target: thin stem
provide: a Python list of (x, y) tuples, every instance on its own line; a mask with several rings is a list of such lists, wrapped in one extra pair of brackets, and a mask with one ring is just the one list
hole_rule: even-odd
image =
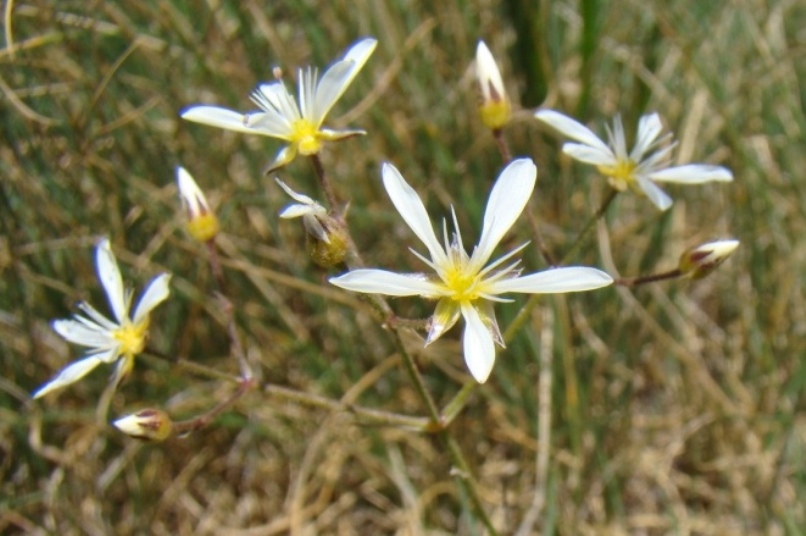
[(493, 130), (493, 136), (496, 142), (497, 147), (502, 158), (505, 164), (509, 163), (512, 159), (512, 155), (507, 142), (503, 134), (503, 130), (499, 128)]
[(478, 387), (479, 383), (474, 380), (469, 381), (462, 388), (444, 408), (441, 414), (441, 419), (445, 426), (449, 425), (458, 415), (464, 408), (472, 395)]
[(604, 215), (612, 202), (620, 191), (611, 187), (599, 207), (587, 222), (569, 249), (560, 261), (559, 265), (563, 265), (571, 259), (581, 245), (583, 239), (587, 236), (594, 226)]
[[(553, 257), (547, 248), (540, 231), (535, 211), (531, 210), (527, 210), (527, 216), (535, 243), (545, 262), (552, 267), (555, 263)], [(502, 129), (494, 129), (493, 134), (500, 155), (504, 163), (507, 164), (511, 162), (512, 156), (508, 143), (504, 137)]]
[(535, 478), (535, 489), (532, 503), (516, 533), (516, 536), (526, 536), (533, 533), (533, 529), (545, 505), (546, 491), (548, 484), (548, 472), (551, 444), (552, 387), (553, 381), (552, 359), (553, 355), (553, 315), (551, 309), (545, 308), (540, 340), (538, 399), (538, 429)]
[[(584, 237), (591, 231), (595, 224), (603, 217), (611, 203), (619, 192), (618, 190), (611, 188), (597, 210), (586, 223), (581, 231), (572, 245), (556, 266), (562, 266), (570, 259), (582, 243)], [(516, 333), (528, 318), (534, 308), (540, 300), (540, 294), (535, 294), (530, 297), (504, 332), (504, 339), (506, 343), (510, 342)]]
[(664, 272), (630, 278), (620, 278), (615, 280), (613, 284), (623, 286), (632, 287), (640, 285), (659, 281), (678, 278), (683, 275), (682, 271), (679, 268)]
[[(452, 437), (442, 418), (437, 406), (427, 388), (424, 380), (418, 369), (417, 365), (410, 353), (406, 349), (398, 329), (393, 322), (390, 326), (392, 332), (395, 345), (403, 360), (406, 369), (412, 381), (419, 396), (427, 408), (430, 422), (426, 428), (426, 432), (436, 432), (445, 444), (453, 463), (464, 475), (460, 481), (465, 488), (473, 503), (479, 517), (492, 536), (497, 534), (470, 479), (470, 472), (458, 445)], [(328, 179), (321, 161), (318, 156), (314, 154), (311, 159), (323, 190), (336, 220), (342, 227), (347, 238), (348, 254), (347, 263), (350, 270), (363, 266), (363, 262), (344, 218), (338, 208), (337, 199)], [(370, 295), (370, 301), (380, 314), (382, 319), (394, 318), (394, 314), (388, 303), (381, 295)]]
[(262, 390), (269, 395), (293, 401), (310, 406), (329, 410), (346, 412), (382, 425), (396, 426), (417, 431), (426, 431), (431, 423), (430, 418), (415, 417), (357, 406), (306, 392), (299, 391), (278, 385), (265, 385)]
[(226, 284), (217, 249), (213, 240), (208, 240), (206, 244), (209, 253), (208, 257), (212, 271), (217, 285), (220, 307), (226, 318), (228, 334), (231, 342), (231, 351), (238, 361), (241, 373), (241, 377), (245, 380), (249, 380), (254, 376), (245, 354), (237, 329), (234, 316), (234, 308), (231, 301), (227, 297), (226, 288)]
[(174, 423), (173, 431), (177, 435), (181, 435), (194, 432), (208, 425), (219, 415), (231, 407), (247, 392), (255, 386), (255, 380), (250, 377), (241, 381), (236, 391), (227, 399), (217, 405), (207, 412), (192, 419), (181, 421)]
[(312, 154), (310, 158), (323, 191), (335, 220), (344, 227), (345, 223), (338, 202), (338, 200), (327, 176), (321, 160), (318, 154)]

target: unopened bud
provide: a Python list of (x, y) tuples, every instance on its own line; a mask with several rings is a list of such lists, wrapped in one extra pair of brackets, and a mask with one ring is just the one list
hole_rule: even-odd
[(181, 201), (187, 216), (187, 230), (193, 238), (202, 242), (207, 242), (213, 239), (218, 234), (220, 227), (218, 219), (211, 210), (205, 196), (192, 177), (183, 167), (177, 167), (177, 181)]
[(699, 279), (708, 275), (730, 256), (739, 244), (739, 240), (721, 240), (703, 244), (687, 250), (681, 255), (678, 267), (681, 273), (693, 279)]
[(489, 49), (483, 41), (479, 41), (476, 54), (476, 69), (478, 82), (482, 93), (482, 101), (479, 108), (482, 121), (489, 129), (498, 130), (508, 123), (511, 117), (511, 106), (506, 94), (499, 68)]
[(288, 195), (298, 202), (287, 206), (279, 214), (283, 219), (301, 218), (308, 235), (308, 247), (311, 258), (317, 265), (326, 268), (342, 263), (347, 251), (347, 237), (340, 224), (331, 218), (324, 207), (309, 197), (294, 191), (278, 178), (274, 179)]
[(171, 436), (173, 429), (173, 422), (169, 415), (163, 411), (158, 409), (145, 409), (136, 413), (120, 418), (112, 423), (122, 432), (131, 437), (144, 440), (158, 442), (163, 441)]
[(332, 226), (326, 231), (327, 241), (320, 240), (310, 234), (309, 243), (309, 253), (314, 263), (323, 268), (329, 268), (340, 264), (345, 258), (347, 251), (347, 236), (340, 226)]

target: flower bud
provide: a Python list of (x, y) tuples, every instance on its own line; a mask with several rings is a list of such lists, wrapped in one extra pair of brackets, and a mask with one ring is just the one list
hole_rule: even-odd
[(279, 214), (281, 218), (287, 219), (301, 217), (308, 236), (308, 245), (309, 253), (313, 262), (324, 268), (332, 267), (342, 262), (347, 252), (347, 236), (340, 224), (331, 218), (324, 207), (309, 197), (294, 191), (278, 178), (274, 179), (284, 191), (297, 202), (286, 207)]
[(500, 129), (508, 123), (511, 117), (511, 107), (506, 95), (505, 90), (499, 69), (490, 51), (484, 42), (480, 40), (477, 47), (476, 58), (476, 67), (477, 77), (482, 94), (482, 101), (480, 105), (480, 113), (482, 121), (488, 128), (495, 130)]
[(328, 240), (326, 241), (320, 240), (309, 234), (309, 254), (314, 263), (323, 268), (329, 268), (340, 264), (345, 258), (347, 251), (347, 236), (340, 226), (333, 226), (326, 232)]
[(187, 214), (187, 230), (193, 238), (202, 242), (207, 242), (215, 238), (220, 228), (218, 218), (211, 210), (205, 196), (192, 177), (183, 167), (177, 167), (177, 180), (181, 202)]
[(681, 273), (693, 279), (699, 279), (708, 275), (730, 256), (739, 244), (739, 240), (721, 240), (703, 244), (687, 250), (681, 255), (678, 267)]
[(158, 409), (145, 409), (135, 413), (121, 418), (113, 422), (113, 425), (121, 431), (131, 437), (144, 440), (158, 442), (164, 441), (171, 436), (173, 429), (173, 422), (169, 415), (163, 411)]

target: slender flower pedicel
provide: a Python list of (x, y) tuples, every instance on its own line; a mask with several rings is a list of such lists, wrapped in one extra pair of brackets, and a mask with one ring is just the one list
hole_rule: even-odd
[(205, 196), (191, 175), (183, 167), (177, 167), (176, 175), (180, 199), (187, 215), (187, 228), (190, 235), (197, 240), (204, 242), (210, 241), (218, 234), (220, 227), (218, 219), (210, 207)]
[(375, 39), (367, 38), (352, 45), (341, 59), (332, 64), (319, 79), (318, 69), (309, 67), (298, 71), (299, 102), (290, 94), (282, 81), (260, 84), (250, 98), (261, 110), (243, 113), (215, 106), (202, 105), (190, 106), (180, 115), (187, 120), (238, 132), (263, 135), (280, 139), (289, 143), (278, 154), (266, 173), (283, 167), (292, 161), (298, 153), (304, 155), (313, 155), (319, 152), (324, 142), (339, 140), (367, 133), (362, 130), (332, 130), (322, 126), (327, 115), (335, 103), (342, 95), (369, 58), (378, 43)]
[(614, 119), (613, 128), (607, 127), (608, 143), (604, 142), (589, 129), (574, 119), (552, 110), (541, 110), (535, 113), (536, 118), (554, 128), (564, 135), (581, 143), (565, 143), (562, 151), (578, 161), (594, 165), (606, 177), (613, 188), (622, 192), (628, 188), (647, 197), (661, 210), (667, 210), (672, 204), (671, 198), (654, 183), (659, 182), (672, 182), (686, 184), (697, 184), (715, 181), (728, 182), (734, 180), (730, 169), (716, 165), (692, 164), (670, 167), (670, 157), (675, 144), (671, 142), (672, 134), (661, 135), (663, 128), (659, 115), (655, 113), (642, 116), (639, 122), (635, 145), (628, 154), (623, 125), (619, 116)]
[(499, 295), (513, 292), (530, 293), (558, 293), (590, 290), (610, 285), (613, 281), (609, 275), (597, 269), (585, 267), (558, 268), (521, 276), (520, 260), (511, 261), (512, 257), (524, 248), (524, 244), (489, 264), (489, 260), (497, 245), (522, 212), (535, 186), (537, 170), (531, 159), (517, 159), (505, 168), (492, 188), (485, 212), (480, 240), (469, 257), (465, 251), (454, 212), (453, 217), (455, 233), (449, 242), (446, 226), (443, 222), (443, 244), (438, 240), (421, 199), (392, 164), (384, 164), (382, 173), (384, 185), (391, 200), (404, 220), (429, 251), (430, 258), (412, 251), (421, 260), (434, 270), (435, 275), (416, 273), (401, 274), (377, 269), (358, 269), (329, 280), (335, 285), (352, 291), (399, 296), (419, 295), (437, 301), (436, 309), (430, 323), (426, 345), (432, 343), (455, 324), (461, 315), (465, 321), (463, 344), (465, 361), (473, 377), (481, 384), (487, 380), (495, 359), (495, 344), (504, 345), (491, 302), (510, 302)]
[(108, 240), (104, 239), (98, 245), (96, 251), (96, 262), (99, 279), (107, 295), (114, 317), (114, 321), (107, 318), (86, 302), (79, 303), (79, 307), (87, 316), (75, 315), (74, 319), (55, 320), (52, 325), (56, 332), (70, 342), (84, 346), (90, 349), (84, 358), (66, 367), (53, 379), (41, 387), (33, 394), (33, 398), (39, 398), (50, 392), (79, 380), (101, 363), (110, 363), (118, 361), (113, 382), (117, 383), (131, 369), (135, 355), (143, 351), (147, 335), (150, 312), (168, 297), (170, 274), (164, 273), (156, 277), (148, 284), (131, 316), (132, 290), (124, 288), (120, 272)]
[(482, 121), (487, 127), (493, 130), (499, 130), (508, 123), (511, 117), (511, 105), (507, 97), (501, 75), (497, 64), (489, 49), (484, 42), (480, 40), (477, 46), (476, 59), (476, 67), (477, 77), (482, 95), (482, 99), (479, 109)]

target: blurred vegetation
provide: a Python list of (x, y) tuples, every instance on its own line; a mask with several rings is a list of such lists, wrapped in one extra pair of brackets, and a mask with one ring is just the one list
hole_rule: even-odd
[[(597, 131), (617, 112), (632, 126), (641, 114), (656, 109), (679, 140), (678, 159), (727, 165), (735, 172), (735, 183), (666, 188), (676, 204), (664, 214), (636, 195), (622, 195), (573, 261), (628, 276), (671, 268), (684, 249), (716, 237), (737, 237), (743, 245), (725, 265), (707, 279), (546, 298), (450, 429), (466, 454), (487, 512), (503, 534), (513, 533), (539, 504), (535, 534), (802, 534), (806, 529), (805, 340), (806, 191), (801, 176), (806, 166), (806, 6), (796, 0), (508, 2), (344, 1), (7, 1), (0, 61), (0, 363), (0, 533), (79, 534), (477, 534), (482, 531), (439, 443), (426, 434), (362, 423), (349, 413), (329, 411), (258, 390), (197, 434), (154, 446), (95, 425), (94, 409), (107, 379), (101, 371), (34, 405), (28, 394), (81, 352), (51, 332), (49, 320), (68, 317), (83, 298), (106, 310), (94, 271), (92, 245), (109, 235), (127, 281), (138, 288), (162, 269), (174, 273), (171, 298), (153, 314), (150, 347), (113, 401), (113, 416), (150, 406), (163, 407), (179, 420), (203, 412), (233, 391), (233, 385), (182, 366), (180, 358), (233, 374), (237, 373), (203, 249), (183, 232), (174, 182), (175, 165), (187, 167), (216, 207), (224, 228), (219, 242), (240, 332), (263, 383), (409, 415), (426, 415), (387, 333), (360, 298), (333, 288), (306, 257), (302, 226), (276, 217), (288, 199), (261, 171), (280, 147), (276, 141), (182, 122), (177, 113), (189, 104), (208, 103), (248, 111), (248, 93), (278, 65), (292, 79), (297, 66), (326, 65), (359, 36), (376, 36), (379, 48), (336, 108), (328, 124), (366, 129), (370, 135), (327, 146), (322, 157), (340, 197), (350, 203), (348, 221), (365, 259), (374, 266), (415, 271), (423, 267), (406, 248), (420, 246), (392, 208), (380, 182), (380, 162), (392, 161), (438, 215), (455, 205), (467, 244), (476, 238), (489, 186), (503, 166), (492, 138), (478, 121), (473, 59), (477, 39), (484, 38), (500, 62), (508, 89), (521, 107), (506, 135), (515, 154), (534, 157), (540, 171), (532, 209), (550, 250), (562, 254), (603, 196), (607, 184), (590, 169), (561, 156), (559, 139), (541, 129), (530, 113), (538, 104), (573, 114)], [(457, 329), (426, 350), (412, 330), (411, 345), (436, 401), (444, 406), (468, 379)], [(301, 158), (277, 174), (294, 189), (320, 199), (313, 168)], [(430, 315), (432, 304), (401, 298), (391, 304), (402, 317)], [(525, 215), (504, 242), (506, 246), (531, 238)], [(541, 407), (551, 415), (548, 443), (538, 441)], [(552, 378), (550, 405), (537, 399), (539, 379)], [(519, 307), (497, 306), (501, 327), (509, 325)], [(545, 266), (532, 246), (524, 262), (531, 271)], [(550, 454), (545, 475), (535, 466), (538, 452)]]

